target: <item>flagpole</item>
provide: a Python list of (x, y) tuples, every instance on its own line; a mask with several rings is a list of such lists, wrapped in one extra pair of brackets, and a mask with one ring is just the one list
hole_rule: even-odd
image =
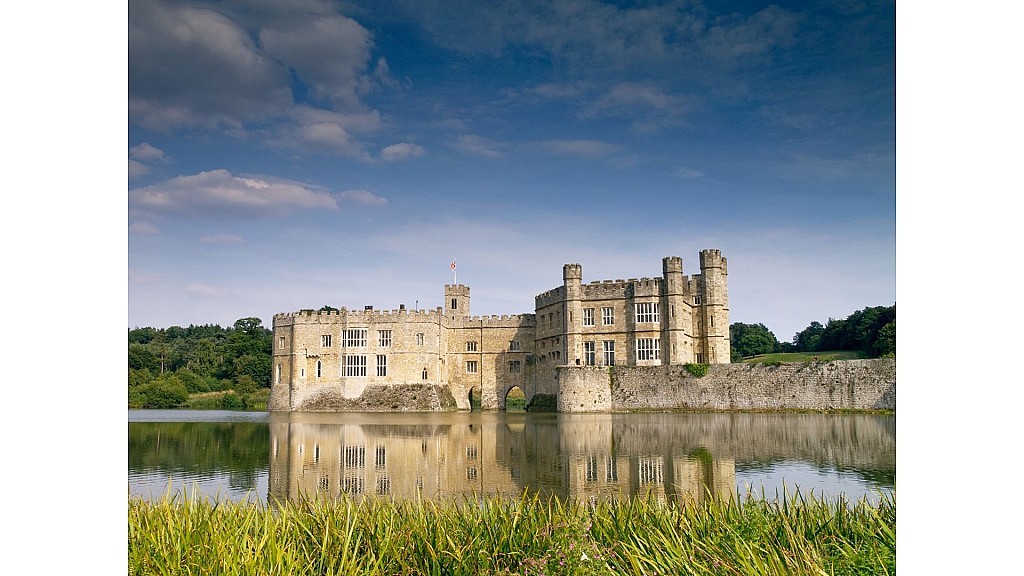
[(457, 285), (456, 259), (454, 257), (453, 260), (451, 264), (451, 269), (453, 273), (453, 285)]

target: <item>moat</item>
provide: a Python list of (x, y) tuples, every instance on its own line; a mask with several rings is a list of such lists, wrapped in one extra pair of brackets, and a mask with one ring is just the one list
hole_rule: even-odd
[(698, 499), (748, 493), (748, 489), (771, 498), (793, 488), (818, 496), (874, 499), (879, 492), (895, 492), (895, 415), (857, 414), (710, 413), (694, 414), (545, 414), (488, 412), (373, 414), (244, 413), (234, 412), (129, 410), (129, 496), (147, 498), (196, 490), (205, 496), (235, 500), (295, 499), (302, 494), (335, 497), (339, 495), (409, 498), (468, 498), (477, 495), (513, 495), (524, 491), (566, 499), (589, 500), (652, 495), (661, 499)]

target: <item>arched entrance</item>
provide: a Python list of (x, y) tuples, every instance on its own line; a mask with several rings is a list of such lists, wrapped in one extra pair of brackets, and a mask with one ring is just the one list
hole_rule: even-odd
[(482, 410), (481, 403), (482, 397), (481, 399), (480, 387), (472, 387), (469, 391), (468, 396), (470, 411), (478, 412)]
[(506, 412), (525, 412), (525, 408), (526, 400), (524, 391), (519, 386), (513, 386), (506, 394), (504, 403)]

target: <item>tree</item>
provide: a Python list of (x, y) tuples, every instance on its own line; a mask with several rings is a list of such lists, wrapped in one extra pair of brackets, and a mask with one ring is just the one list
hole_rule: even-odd
[(738, 361), (744, 357), (775, 352), (779, 344), (775, 335), (763, 324), (755, 324), (733, 323), (730, 327), (730, 334), (731, 356), (732, 361)]
[(819, 322), (813, 321), (804, 330), (794, 335), (793, 341), (796, 351), (807, 352), (817, 351), (822, 336), (824, 332), (824, 326)]

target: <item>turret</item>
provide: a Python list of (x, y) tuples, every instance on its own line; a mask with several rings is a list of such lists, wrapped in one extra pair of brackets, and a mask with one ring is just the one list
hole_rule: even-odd
[(700, 252), (701, 282), (700, 288), (704, 306), (702, 313), (708, 358), (704, 362), (711, 363), (730, 363), (729, 312), (727, 281), (727, 259), (722, 257), (720, 249), (707, 249)]
[(565, 308), (563, 313), (565, 334), (563, 350), (565, 364), (578, 364), (582, 362), (583, 357), (581, 333), (582, 317), (582, 266), (578, 264), (564, 264), (563, 269), (563, 281), (565, 293)]
[(466, 318), (470, 316), (470, 287), (459, 284), (457, 285), (445, 285), (444, 314), (448, 319), (462, 318)]
[(683, 267), (682, 258), (675, 256), (663, 257), (662, 310), (663, 342), (662, 359), (664, 364), (680, 364), (689, 362), (692, 355), (690, 338), (691, 314), (691, 305), (686, 299), (686, 280), (682, 273)]

